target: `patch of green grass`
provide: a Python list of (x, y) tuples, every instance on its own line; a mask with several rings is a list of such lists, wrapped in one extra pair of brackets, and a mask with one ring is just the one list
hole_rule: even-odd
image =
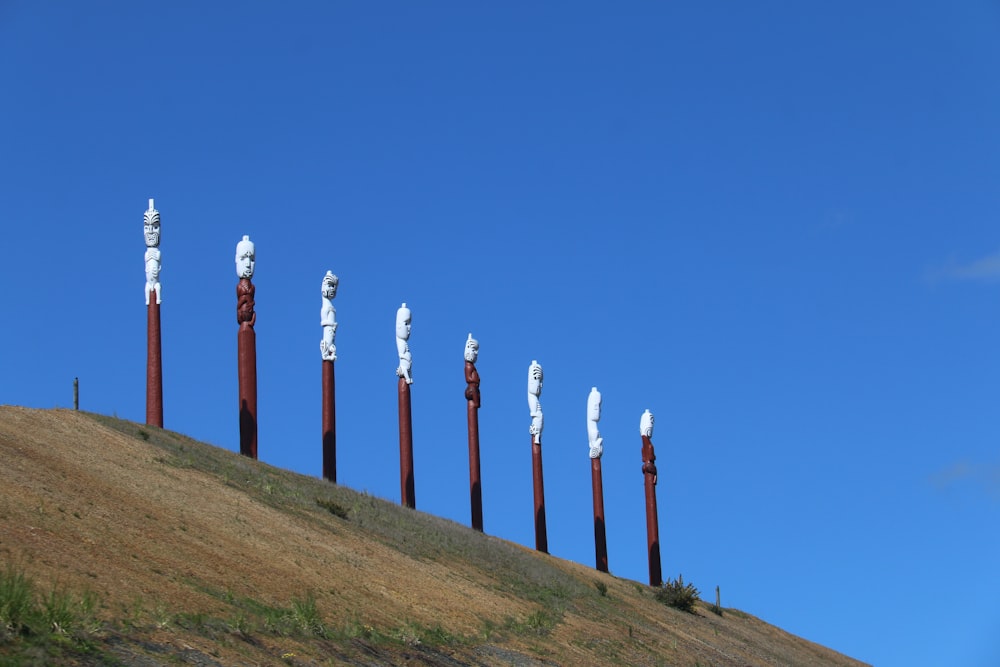
[(540, 609), (533, 612), (526, 617), (522, 618), (508, 618), (505, 623), (505, 629), (517, 635), (536, 635), (543, 636), (548, 635), (561, 619), (561, 614), (558, 616), (544, 609)]
[(0, 576), (0, 653), (4, 657), (0, 661), (3, 665), (38, 664), (79, 664), (83, 655), (89, 656), (87, 664), (104, 664), (104, 656), (96, 655), (91, 637), (103, 627), (94, 615), (98, 600), (93, 593), (88, 592), (77, 598), (65, 589), (54, 585), (47, 593), (40, 593), (33, 580), (22, 571), (8, 563)]
[(316, 505), (328, 511), (336, 517), (347, 520), (348, 516), (348, 510), (334, 501), (324, 498), (315, 498)]
[(0, 577), (0, 625), (9, 632), (18, 634), (27, 628), (28, 623), (35, 610), (35, 593), (33, 581), (21, 571), (8, 564), (6, 568)]

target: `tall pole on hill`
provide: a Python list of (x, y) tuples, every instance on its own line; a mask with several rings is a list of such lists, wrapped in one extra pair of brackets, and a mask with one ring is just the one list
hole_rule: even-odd
[(536, 550), (548, 553), (543, 477), (541, 441), (543, 428), (543, 416), (540, 398), (543, 381), (543, 369), (534, 359), (528, 369), (528, 391), (527, 395), (531, 420), (529, 431), (531, 436), (534, 502), (534, 518)]
[(145, 262), (146, 283), (145, 288), (145, 300), (147, 307), (147, 367), (146, 390), (146, 424), (163, 428), (162, 373), (160, 313), (161, 289), (159, 278), (161, 267), (161, 253), (159, 249), (160, 235), (160, 215), (154, 207), (154, 201), (151, 197), (148, 201), (148, 210), (144, 212)]
[(601, 415), (601, 395), (594, 386), (588, 396), (587, 407), (587, 422), (589, 446), (589, 454), (591, 462), (594, 516), (595, 555), (596, 569), (602, 572), (608, 572), (608, 562), (601, 461), (603, 453), (603, 441), (597, 425)]
[(396, 345), (400, 363), (395, 372), (399, 376), (398, 385), (398, 401), (400, 456), (401, 502), (406, 507), (415, 508), (415, 488), (413, 464), (412, 426), (410, 387), (412, 383), (412, 358), (408, 343), (411, 330), (412, 314), (404, 302), (397, 311), (395, 326)]
[(657, 506), (655, 488), (658, 480), (654, 449), (651, 440), (653, 429), (653, 414), (647, 409), (643, 414), (640, 421), (640, 430), (642, 441), (642, 469), (644, 481), (647, 535), (647, 548), (649, 568), (649, 582), (650, 586), (658, 587), (662, 585), (660, 543), (659, 544)]
[(469, 451), (471, 519), (473, 529), (483, 532), (483, 519), (478, 418), (478, 411), (481, 405), (480, 388), (480, 378), (475, 363), (478, 357), (479, 344), (470, 332), (465, 345), (464, 356), (465, 361), (464, 372), (467, 385), (465, 392), (467, 403), (468, 437)]
[(336, 296), (339, 280), (331, 271), (327, 271), (321, 286), (322, 301), (321, 314), (321, 323), (323, 330), (323, 338), (320, 344), (322, 371), (322, 460), (323, 478), (336, 483), (336, 427), (334, 363), (336, 359), (335, 333), (337, 329), (336, 314), (332, 300)]
[(255, 320), (255, 288), (251, 280), (255, 270), (255, 246), (245, 234), (242, 240), (237, 244), (235, 261), (237, 274), (240, 279), (236, 289), (237, 299), (238, 347), (240, 453), (257, 460), (257, 394)]

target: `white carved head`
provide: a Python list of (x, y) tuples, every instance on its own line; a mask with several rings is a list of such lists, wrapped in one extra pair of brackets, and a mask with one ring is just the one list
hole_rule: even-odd
[(653, 433), (654, 418), (651, 412), (647, 408), (641, 417), (640, 422), (640, 434), (649, 438), (651, 438)]
[(404, 340), (408, 340), (411, 330), (411, 312), (404, 302), (397, 311), (395, 328), (396, 332), (396, 338)]
[(528, 393), (536, 396), (540, 396), (543, 383), (543, 370), (536, 360), (533, 360), (528, 370)]
[(242, 240), (237, 244), (235, 261), (236, 263), (236, 271), (239, 278), (244, 279), (249, 279), (253, 277), (255, 265), (255, 247), (247, 235), (244, 235)]
[(147, 247), (158, 247), (160, 240), (160, 218), (159, 213), (154, 207), (154, 200), (149, 198), (149, 208), (144, 214), (144, 234)]
[(324, 277), (321, 288), (322, 296), (328, 299), (333, 299), (336, 295), (337, 290), (339, 283), (339, 278), (334, 274), (329, 269)]
[(588, 395), (587, 406), (587, 417), (588, 421), (596, 422), (600, 420), (601, 414), (601, 408), (602, 398), (600, 393), (595, 386), (593, 387)]
[(479, 344), (477, 340), (473, 338), (471, 333), (469, 333), (468, 338), (465, 344), (464, 357), (465, 361), (474, 363), (477, 361), (478, 355)]

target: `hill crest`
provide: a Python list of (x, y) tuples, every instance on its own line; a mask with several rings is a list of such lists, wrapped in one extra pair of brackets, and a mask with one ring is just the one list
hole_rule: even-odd
[[(694, 616), (656, 603), (651, 588), (548, 555), (325, 481), (282, 470), (175, 433), (91, 413), (1, 406), (0, 411), (0, 486), (0, 552), (8, 566), (23, 570), (44, 590), (92, 591), (101, 602), (95, 613), (103, 626), (88, 636), (88, 652), (64, 651), (59, 659), (78, 664), (159, 664), (180, 658), (204, 665), (298, 664), (523, 665), (859, 665), (863, 664), (732, 609), (718, 616), (702, 604)], [(9, 655), (23, 645), (8, 637), (0, 650)]]

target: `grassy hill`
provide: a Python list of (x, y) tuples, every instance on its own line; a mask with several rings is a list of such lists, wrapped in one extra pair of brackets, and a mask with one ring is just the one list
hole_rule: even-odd
[(655, 600), (655, 590), (639, 582), (619, 579), (353, 490), (263, 464), (175, 433), (89, 413), (2, 406), (0, 418), (0, 664), (164, 665), (575, 665), (858, 665), (863, 664), (729, 608), (719, 616), (700, 602), (694, 615), (668, 607)]

